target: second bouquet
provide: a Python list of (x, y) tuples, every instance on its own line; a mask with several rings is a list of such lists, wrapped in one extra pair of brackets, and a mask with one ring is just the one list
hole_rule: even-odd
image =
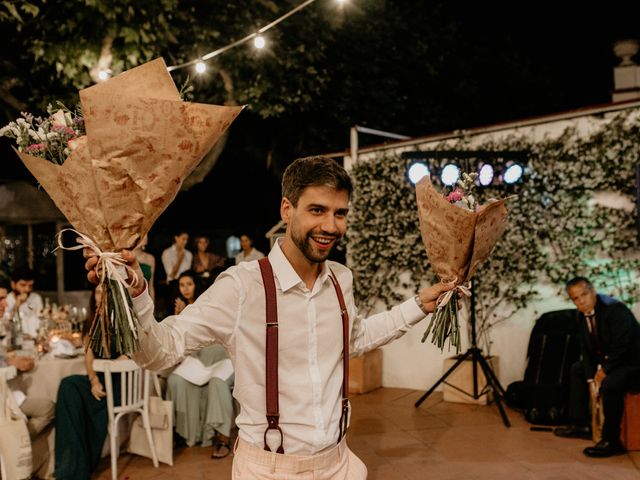
[(463, 174), (455, 189), (447, 194), (437, 192), (431, 182), (429, 176), (424, 177), (416, 186), (416, 194), (421, 235), (432, 269), (442, 282), (455, 282), (456, 288), (447, 292), (438, 299), (437, 306), (423, 337), (423, 343), (431, 334), (431, 341), (443, 351), (447, 339), (455, 348), (457, 354), (461, 349), (460, 328), (458, 318), (458, 300), (462, 297), (471, 295), (469, 283), (479, 265), (487, 259), (506, 228), (507, 222), (507, 210), (504, 199), (491, 201), (479, 207), (471, 193), (475, 182), (476, 174)]
[[(82, 122), (87, 135), (74, 137), (63, 161), (54, 162), (46, 156), (37, 153), (50, 151), (45, 138), (44, 147), (29, 148), (18, 141), (18, 155), (76, 230), (79, 244), (75, 249), (89, 248), (98, 254), (104, 292), (91, 329), (89, 347), (97, 353), (108, 357), (110, 353), (131, 354), (137, 349), (137, 321), (126, 286), (129, 282), (144, 281), (128, 275), (119, 252), (124, 249), (134, 249), (177, 194), (183, 182), (229, 127), (243, 107), (200, 104), (183, 101), (161, 58), (122, 73), (105, 82), (80, 91)], [(15, 131), (19, 134), (23, 120)]]

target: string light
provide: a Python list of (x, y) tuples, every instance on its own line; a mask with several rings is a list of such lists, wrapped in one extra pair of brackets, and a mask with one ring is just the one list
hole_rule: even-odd
[(255, 48), (260, 49), (264, 48), (266, 44), (265, 38), (261, 35), (257, 35), (259, 36), (254, 37), (254, 44)]
[(206, 70), (206, 66), (205, 62), (200, 61), (196, 63), (195, 69), (197, 73), (201, 74), (205, 72)]
[[(266, 43), (261, 34), (262, 34), (275, 26), (287, 18), (315, 2), (317, 0), (306, 0), (291, 10), (267, 25), (259, 29), (258, 31), (248, 35), (243, 38), (223, 47), (208, 53), (204, 55), (199, 59), (192, 60), (181, 64), (168, 66), (167, 68), (169, 72), (180, 69), (196, 65), (196, 72), (198, 63), (203, 63), (233, 48), (254, 39), (254, 46), (259, 49), (264, 47)], [(258, 46), (261, 42), (263, 46)]]

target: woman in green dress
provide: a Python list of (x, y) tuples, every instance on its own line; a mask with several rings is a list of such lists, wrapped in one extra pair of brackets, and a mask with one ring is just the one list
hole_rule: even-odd
[[(233, 387), (234, 375), (226, 379), (212, 378), (204, 385), (196, 385), (173, 372), (168, 378), (167, 398), (174, 402), (174, 423), (177, 434), (184, 438), (189, 447), (199, 443), (204, 447), (213, 445), (212, 458), (223, 458), (231, 452), (230, 441), (231, 430), (234, 425), (234, 406), (231, 392)], [(180, 298), (176, 299), (175, 314), (177, 315), (197, 298), (197, 280), (194, 272), (188, 271), (180, 275), (179, 281)], [(206, 367), (228, 358), (227, 353), (221, 345), (212, 345), (203, 349), (192, 355)]]
[[(58, 390), (55, 417), (55, 480), (89, 480), (98, 463), (108, 432), (108, 415), (104, 387), (104, 374), (95, 372), (93, 368), (94, 353), (88, 349), (85, 355), (85, 364), (87, 375), (75, 375), (64, 377)], [(91, 311), (95, 312), (101, 293), (100, 287), (96, 287), (91, 299)], [(120, 381), (116, 378), (120, 374), (114, 374), (113, 386), (116, 403), (120, 401)], [(117, 354), (114, 349), (116, 342), (111, 342), (112, 349), (111, 358), (126, 359), (124, 355), (117, 358)]]

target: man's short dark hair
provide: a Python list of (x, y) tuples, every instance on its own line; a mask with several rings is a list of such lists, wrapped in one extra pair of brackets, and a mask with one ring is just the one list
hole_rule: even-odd
[(351, 178), (344, 168), (331, 158), (320, 156), (312, 156), (310, 157), (300, 158), (296, 160), (288, 166), (284, 173), (282, 181), (282, 197), (288, 199), (294, 207), (296, 207), (300, 197), (306, 188), (314, 186), (327, 186), (333, 188), (337, 191), (347, 191), (350, 198), (353, 190), (353, 186)]
[(21, 280), (32, 281), (30, 280), (35, 280), (35, 272), (29, 268), (24, 267), (18, 268), (13, 271), (11, 278), (12, 282), (17, 282)]
[(178, 237), (184, 234), (190, 235), (186, 228), (175, 228), (173, 232), (173, 237)]
[(588, 287), (591, 289), (595, 289), (593, 285), (588, 278), (580, 276), (576, 276), (567, 282), (565, 288), (567, 290), (570, 288), (580, 284), (583, 283)]

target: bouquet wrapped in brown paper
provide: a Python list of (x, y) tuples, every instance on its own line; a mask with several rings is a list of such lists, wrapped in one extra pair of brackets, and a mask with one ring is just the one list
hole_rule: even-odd
[[(72, 249), (91, 248), (98, 256), (104, 292), (91, 329), (90, 347), (99, 353), (109, 356), (113, 339), (117, 353), (129, 354), (137, 349), (137, 320), (126, 289), (128, 280), (123, 261), (118, 253), (123, 249), (134, 249), (177, 194), (183, 181), (211, 149), (243, 108), (190, 103), (183, 101), (161, 58), (122, 73), (106, 82), (81, 90), (82, 118), (56, 114), (63, 125), (55, 127), (56, 120), (40, 119), (27, 114), (4, 129), (3, 134), (17, 138), (19, 156), (73, 226), (78, 236), (79, 245), (65, 248)], [(67, 130), (61, 141), (56, 135), (66, 123)], [(52, 151), (63, 152), (60, 160), (53, 159)], [(73, 127), (82, 122), (87, 135)], [(35, 148), (30, 136), (38, 140)]]
[(429, 176), (425, 176), (417, 185), (416, 194), (421, 235), (432, 269), (443, 282), (455, 282), (457, 287), (442, 295), (438, 300), (436, 310), (423, 337), (422, 342), (432, 333), (432, 343), (443, 349), (447, 338), (456, 348), (456, 353), (460, 352), (461, 344), (457, 310), (460, 296), (471, 296), (468, 284), (480, 264), (487, 259), (506, 228), (507, 220), (507, 209), (504, 200), (493, 201), (483, 206), (476, 205), (471, 192), (476, 176), (463, 174), (463, 179), (457, 184), (460, 186), (446, 196), (436, 191), (431, 182)]

